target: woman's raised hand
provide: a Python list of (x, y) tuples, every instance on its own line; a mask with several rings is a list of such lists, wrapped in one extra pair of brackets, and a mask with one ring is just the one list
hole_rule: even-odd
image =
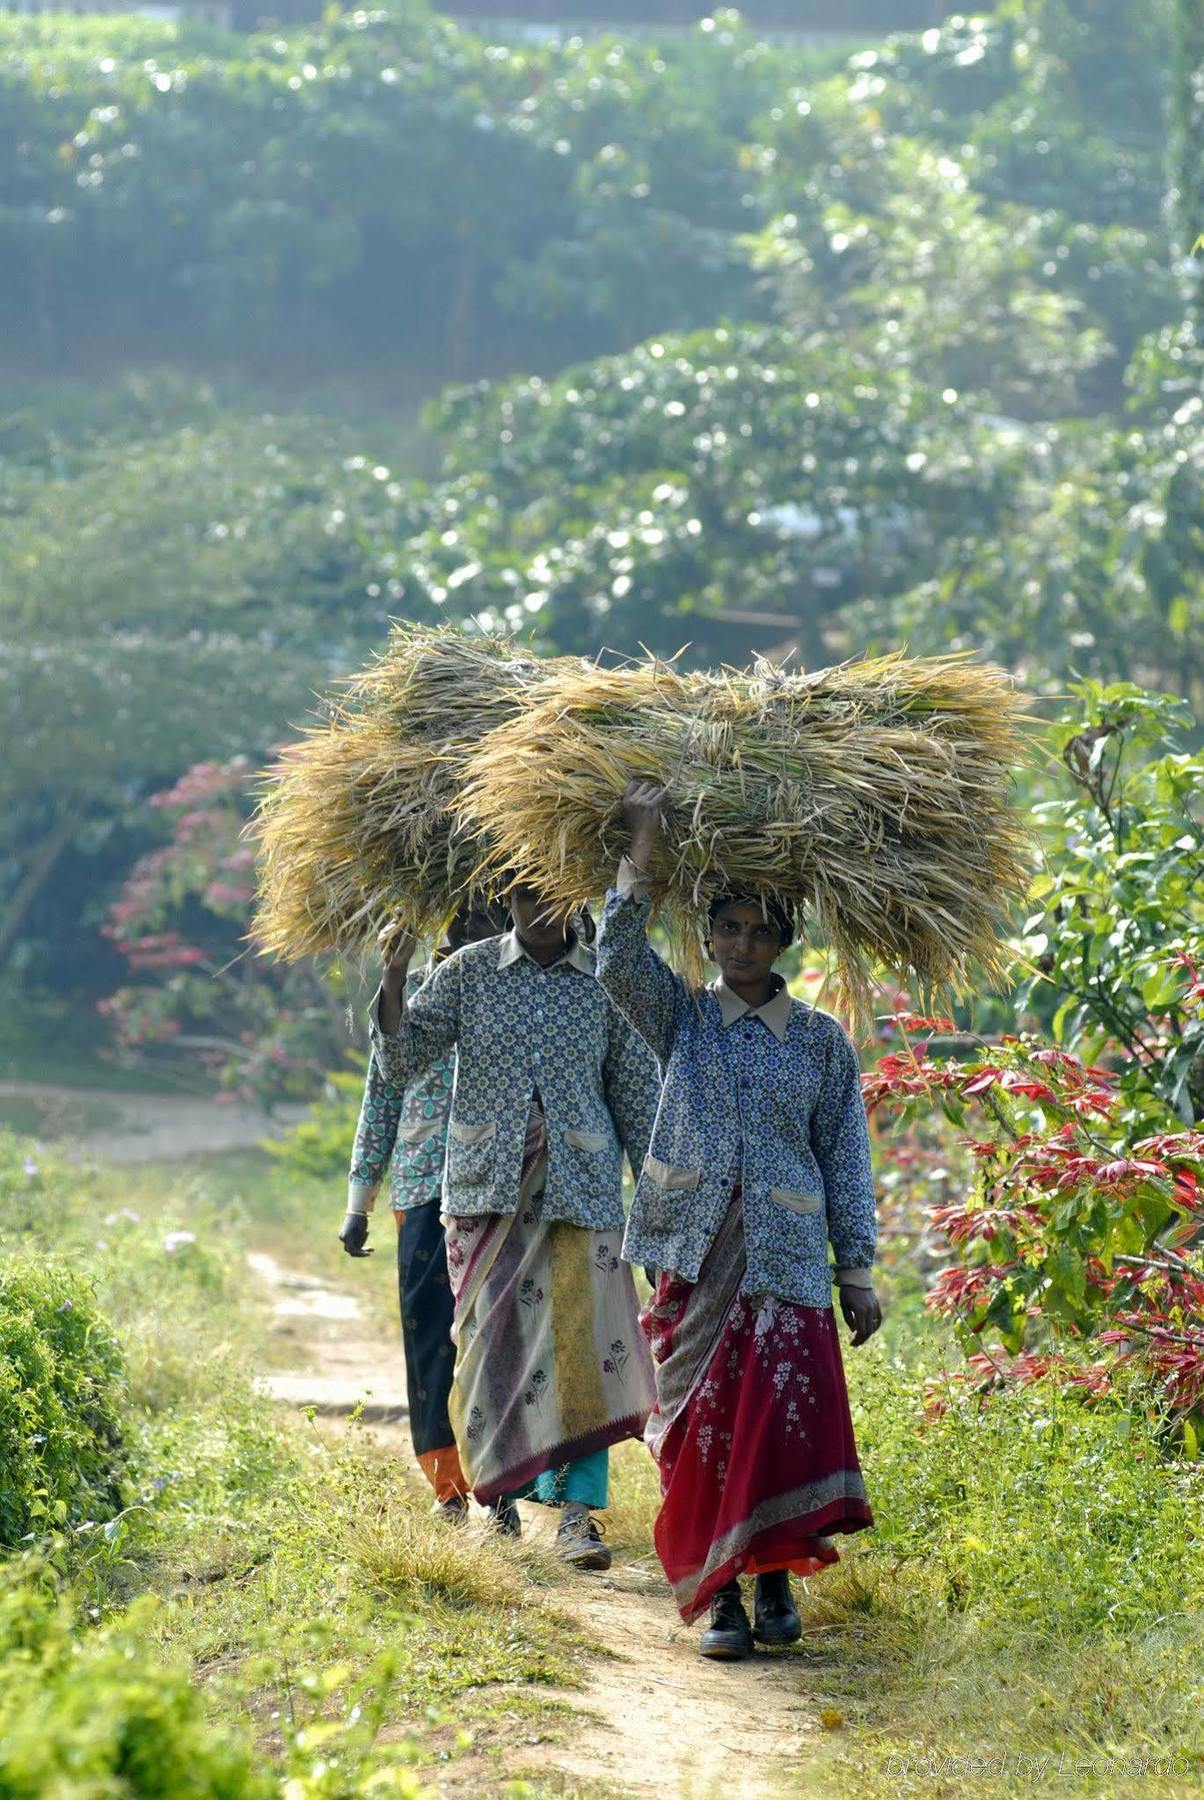
[(401, 927), (393, 924), (381, 930), (378, 935), (378, 943), (381, 950), (384, 980), (391, 985), (403, 984), (418, 941), (413, 934)]
[(382, 973), (378, 1017), (379, 1024), (387, 1035), (395, 1035), (399, 1029), (404, 1007), (404, 994), (409, 965), (418, 941), (416, 937), (402, 927), (391, 924), (377, 934), (382, 956)]
[(667, 790), (655, 782), (635, 779), (629, 782), (622, 797), (621, 807), (623, 819), (631, 835), (630, 857), (633, 862), (642, 869), (646, 869), (649, 855), (659, 833), (664, 809), (668, 800)]

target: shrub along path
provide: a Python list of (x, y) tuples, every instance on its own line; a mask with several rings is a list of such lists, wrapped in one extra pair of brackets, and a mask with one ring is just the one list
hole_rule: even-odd
[[(759, 1652), (749, 1663), (735, 1667), (704, 1663), (697, 1655), (697, 1629), (681, 1626), (635, 1509), (619, 1504), (615, 1566), (608, 1575), (585, 1575), (559, 1598), (600, 1653), (583, 1669), (584, 1690), (561, 1695), (575, 1711), (571, 1727), (555, 1742), (542, 1744), (508, 1772), (544, 1784), (550, 1778), (566, 1778), (566, 1789), (614, 1796), (655, 1794), (665, 1800), (692, 1800), (732, 1791), (761, 1800), (798, 1790), (800, 1755), (820, 1748), (821, 1712), (840, 1700), (816, 1689), (815, 1672), (792, 1653)], [(255, 1279), (271, 1293), (280, 1366), (263, 1370), (259, 1384), (280, 1400), (330, 1416), (362, 1408), (382, 1442), (411, 1458), (405, 1425), (404, 1376), (399, 1343), (378, 1331), (355, 1293), (288, 1267), (261, 1253), (253, 1257)], [(440, 1790), (481, 1794), (481, 1771), (470, 1756), (444, 1770)], [(524, 1504), (524, 1530), (550, 1536), (554, 1515)], [(634, 1444), (622, 1452), (623, 1461), (646, 1454)], [(620, 1503), (627, 1484), (619, 1477)]]

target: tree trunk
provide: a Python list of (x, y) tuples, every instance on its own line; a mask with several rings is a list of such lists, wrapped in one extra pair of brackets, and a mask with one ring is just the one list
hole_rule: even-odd
[(6, 961), (28, 914), (62, 854), (74, 836), (82, 821), (73, 813), (60, 820), (38, 846), (16, 886), (0, 924), (0, 966)]

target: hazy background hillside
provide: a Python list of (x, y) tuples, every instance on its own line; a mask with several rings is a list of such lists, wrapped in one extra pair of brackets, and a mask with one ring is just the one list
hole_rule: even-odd
[[(232, 6), (198, 17), (0, 15), (0, 622), (5, 740), (0, 861), (0, 968), (9, 1066), (67, 1025), (74, 1047), (106, 1041), (95, 1007), (126, 968), (101, 926), (130, 869), (165, 835), (171, 815), (146, 803), (198, 762), (260, 761), (322, 685), (380, 644), (389, 617), (473, 619), (523, 630), (542, 649), (651, 648), (708, 663), (794, 649), (811, 666), (868, 648), (968, 646), (1005, 661), (1041, 692), (1078, 673), (1141, 681), (1198, 700), (1203, 687), (1200, 394), (1191, 359), (1200, 275), (1186, 254), (1199, 174), (1190, 147), (1193, 7), (1141, 0), (1007, 0), (992, 13), (934, 24), (925, 0), (876, 0), (690, 19), (688, 6), (615, 3), (578, 32), (549, 27), (550, 8), (459, 23), (420, 4), (256, 25)], [(238, 905), (214, 928), (199, 883), (190, 916), (235, 951)]]

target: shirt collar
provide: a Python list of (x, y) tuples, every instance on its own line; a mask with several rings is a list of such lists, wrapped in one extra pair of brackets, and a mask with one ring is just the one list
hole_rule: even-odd
[(789, 1022), (792, 1001), (789, 990), (782, 978), (777, 976), (780, 985), (765, 1003), (758, 1007), (753, 1008), (728, 987), (721, 976), (710, 987), (719, 1005), (722, 1023), (726, 1029), (739, 1019), (746, 1016), (761, 1019), (779, 1042), (784, 1040)]
[(549, 965), (536, 964), (523, 945), (515, 930), (511, 929), (501, 936), (497, 968), (503, 969), (524, 958), (537, 966), (545, 969), (568, 965), (592, 977), (595, 971), (592, 951), (574, 934), (570, 947), (556, 962)]

